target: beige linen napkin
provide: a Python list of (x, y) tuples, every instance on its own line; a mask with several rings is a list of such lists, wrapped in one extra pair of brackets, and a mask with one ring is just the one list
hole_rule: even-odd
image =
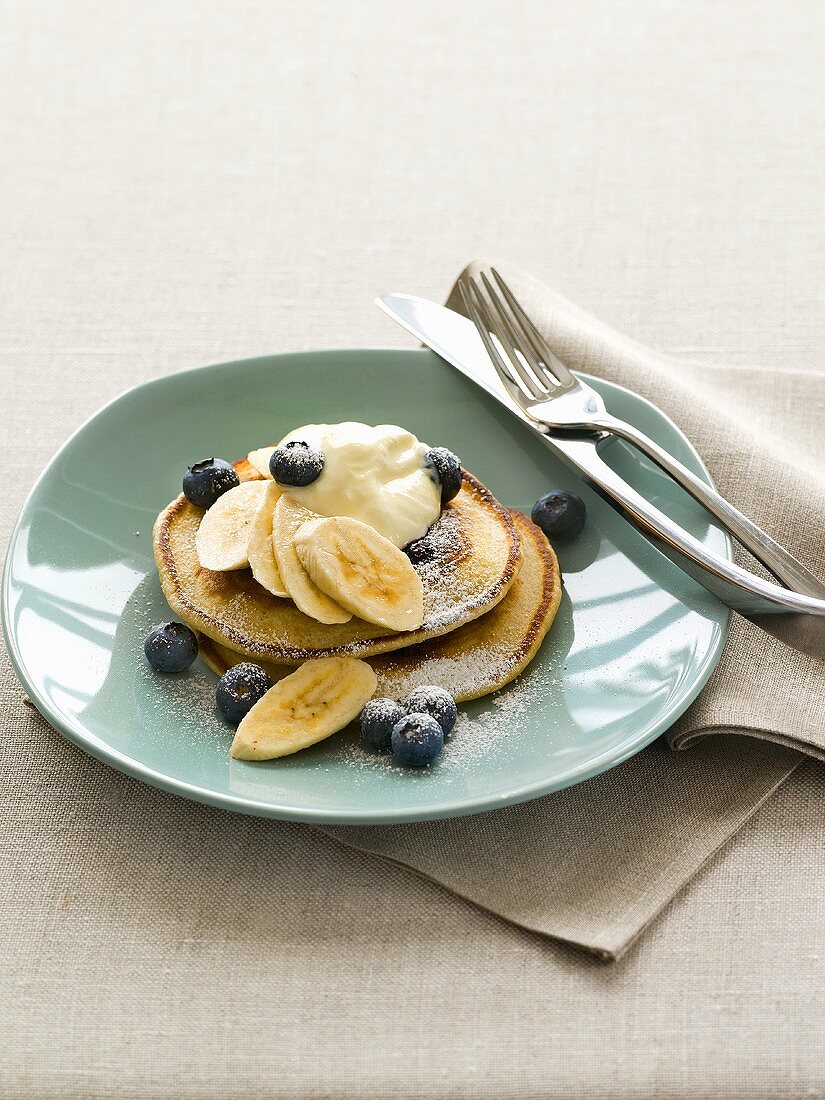
[[(616, 958), (721, 844), (736, 831), (802, 758), (794, 749), (825, 760), (825, 663), (794, 651), (735, 615), (728, 645), (706, 688), (666, 737), (671, 747), (691, 751), (673, 754), (662, 739), (620, 767), (580, 785), (526, 804), (470, 818), (405, 826), (324, 828), (324, 832), (342, 842), (398, 862), (516, 923)], [(720, 491), (820, 575), (825, 573), (821, 524), (825, 511), (825, 478), (821, 466), (825, 375), (782, 368), (755, 371), (695, 363), (656, 353), (621, 336), (530, 276), (503, 263), (498, 265), (536, 323), (568, 366), (621, 383), (652, 400), (686, 432), (705, 459)], [(447, 305), (464, 311), (454, 287)]]

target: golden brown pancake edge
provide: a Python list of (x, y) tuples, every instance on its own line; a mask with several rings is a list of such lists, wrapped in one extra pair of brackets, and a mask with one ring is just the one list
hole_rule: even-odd
[[(274, 598), (256, 583), (247, 569), (226, 573), (211, 573), (200, 566), (194, 548), (194, 537), (203, 512), (181, 495), (159, 514), (153, 533), (155, 558), (163, 591), (173, 611), (192, 628), (250, 659), (292, 664), (323, 655), (370, 656), (415, 644), (445, 634), (486, 613), (505, 595), (515, 578), (521, 561), (520, 536), (510, 514), (481, 482), (465, 471), (461, 494), (445, 509), (434, 527), (436, 541), (450, 546), (441, 559), (419, 568), (431, 612), (420, 629), (399, 635), (354, 618), (350, 623), (325, 626), (302, 614), (291, 601)], [(235, 464), (243, 481), (258, 476), (245, 459)]]
[[(560, 571), (556, 555), (543, 533), (525, 515), (512, 511), (512, 517), (522, 536), (523, 565), (508, 594), (489, 611), (452, 632), (406, 648), (368, 658), (378, 678), (377, 695), (400, 699), (422, 683), (436, 683), (449, 689), (458, 703), (491, 694), (510, 683), (523, 672), (534, 658), (554, 621), (560, 604), (562, 588)], [(220, 677), (229, 667), (249, 658), (201, 634), (201, 655), (209, 667)], [(264, 662), (264, 666), (275, 681), (292, 671), (291, 667)], [(445, 673), (450, 683), (444, 683)]]

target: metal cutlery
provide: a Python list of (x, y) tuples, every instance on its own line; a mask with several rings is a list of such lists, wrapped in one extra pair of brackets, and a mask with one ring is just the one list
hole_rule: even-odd
[(552, 431), (608, 432), (630, 442), (659, 465), (708, 511), (783, 584), (798, 592), (825, 599), (825, 584), (769, 535), (636, 427), (609, 414), (598, 391), (570, 373), (545, 341), (496, 269), (490, 268), (495, 287), (486, 274), (460, 281), (459, 287), (470, 317), (474, 321), (501, 381), (526, 414)]
[[(550, 398), (532, 390), (522, 375), (523, 370), (539, 391), (539, 376), (534, 375), (508, 305), (509, 330), (498, 316), (495, 328), (487, 328), (479, 308), (480, 327), (456, 312), (414, 296), (390, 294), (375, 300), (381, 309), (499, 401), (564, 462), (585, 477), (586, 481), (661, 551), (727, 605), (788, 644), (823, 659), (825, 653), (825, 586), (790, 554), (716, 493), (697, 495), (707, 486), (640, 433), (645, 445), (629, 439), (684, 485), (703, 504), (712, 499), (714, 515), (728, 528), (728, 515), (734, 520), (733, 534), (748, 548), (756, 547), (760, 561), (773, 554), (769, 568), (778, 578), (796, 578), (797, 590), (785, 587), (750, 572), (711, 550), (644, 498), (601, 458), (599, 450), (611, 436), (605, 423), (583, 427), (573, 423), (545, 423), (522, 406), (552, 405), (554, 412), (563, 393)], [(555, 375), (545, 357), (546, 345), (540, 355), (528, 341), (528, 352), (555, 377), (575, 379), (569, 372)], [(515, 352), (520, 371), (506, 353), (505, 343)], [(575, 388), (567, 381), (567, 394), (573, 395)], [(591, 410), (594, 416), (602, 416), (598, 405)], [(505, 364), (503, 376), (493, 365)], [(499, 304), (508, 302), (502, 290)], [(587, 410), (580, 407), (579, 421)], [(544, 373), (545, 386), (551, 384)]]

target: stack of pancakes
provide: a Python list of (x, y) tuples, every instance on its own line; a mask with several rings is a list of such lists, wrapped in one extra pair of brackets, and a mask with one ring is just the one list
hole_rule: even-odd
[[(410, 555), (424, 588), (424, 621), (419, 629), (398, 634), (356, 618), (344, 624), (323, 625), (301, 612), (291, 600), (273, 596), (254, 580), (249, 569), (215, 573), (200, 566), (194, 540), (204, 512), (181, 495), (161, 512), (154, 527), (154, 551), (162, 588), (173, 611), (199, 634), (202, 657), (219, 676), (238, 662), (250, 660), (264, 666), (275, 680), (310, 658), (347, 655), (367, 660), (378, 677), (378, 694), (400, 698), (422, 683), (440, 684), (459, 702), (489, 694), (513, 680), (531, 661), (553, 621), (562, 595), (558, 562), (544, 534), (523, 514), (505, 509), (479, 480), (464, 471), (462, 488)], [(261, 478), (245, 458), (234, 465), (242, 481)]]

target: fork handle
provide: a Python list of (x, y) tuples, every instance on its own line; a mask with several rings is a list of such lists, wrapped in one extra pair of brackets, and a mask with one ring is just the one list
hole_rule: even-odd
[(662, 552), (724, 603), (785, 643), (821, 659), (825, 659), (825, 599), (793, 591), (751, 573), (711, 550), (649, 502), (602, 460), (597, 451), (599, 440), (595, 437), (573, 437), (541, 432), (533, 425), (534, 433), (542, 437), (547, 446), (586, 478), (591, 486), (638, 529)]
[(823, 599), (825, 595), (825, 584), (788, 551), (729, 502), (713, 488), (700, 479), (681, 463), (633, 425), (611, 416), (605, 416), (594, 425), (631, 443), (650, 458), (676, 481), (699, 503), (724, 525), (733, 536), (782, 583), (797, 592)]

